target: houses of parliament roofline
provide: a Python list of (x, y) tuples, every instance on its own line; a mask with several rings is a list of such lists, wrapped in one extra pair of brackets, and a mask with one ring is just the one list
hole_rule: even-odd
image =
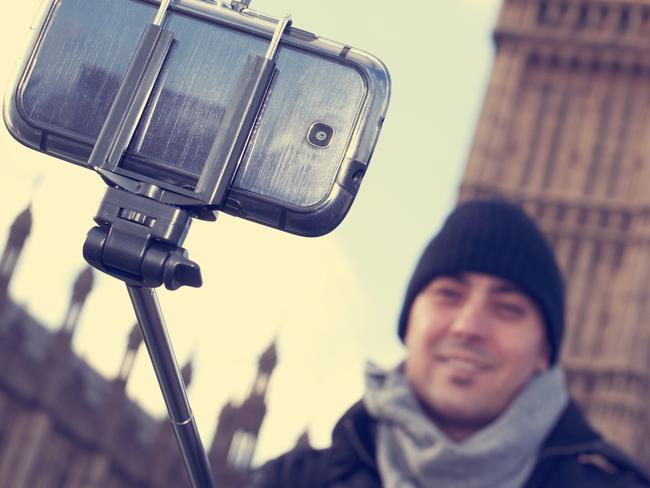
[[(129, 335), (119, 371), (114, 378), (105, 378), (74, 352), (72, 342), (85, 302), (92, 291), (94, 271), (89, 267), (83, 269), (73, 285), (70, 302), (63, 322), (57, 330), (49, 330), (11, 299), (9, 290), (32, 227), (31, 204), (15, 218), (0, 260), (0, 419), (0, 485), (15, 488), (39, 486), (57, 486), (73, 488), (111, 487), (175, 487), (188, 485), (189, 480), (168, 419), (155, 419), (127, 396), (126, 387), (137, 351), (142, 342), (137, 323)], [(221, 419), (209, 450), (212, 469), (219, 486), (245, 486), (260, 428), (266, 413), (265, 401), (269, 380), (277, 361), (274, 342), (261, 356), (255, 385), (262, 385), (262, 392), (254, 386), (240, 407), (229, 402), (227, 419)], [(187, 385), (192, 379), (192, 362), (183, 366), (183, 378)], [(245, 405), (258, 405), (253, 410)]]

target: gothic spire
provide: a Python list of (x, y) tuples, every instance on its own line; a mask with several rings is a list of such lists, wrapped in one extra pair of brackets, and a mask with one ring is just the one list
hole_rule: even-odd
[(260, 357), (258, 362), (258, 366), (260, 371), (270, 375), (274, 369), (277, 364), (277, 346), (276, 348), (277, 339), (274, 339)]
[(31, 232), (33, 220), (31, 208), (31, 202), (15, 219), (10, 228), (9, 243), (10, 244), (16, 247), (22, 247)]
[(73, 286), (73, 291), (71, 300), (63, 324), (62, 329), (70, 334), (74, 332), (79, 321), (80, 315), (86, 300), (92, 289), (94, 280), (92, 267), (86, 266), (79, 274)]
[(192, 355), (185, 365), (181, 368), (181, 375), (186, 388), (189, 388), (192, 380), (193, 372), (193, 368), (194, 356)]
[(128, 337), (126, 350), (122, 360), (117, 379), (125, 386), (131, 373), (135, 359), (135, 357), (142, 342), (142, 336), (138, 324), (135, 323)]
[(14, 274), (20, 256), (23, 250), (26, 241), (31, 231), (32, 221), (31, 202), (16, 218), (11, 226), (9, 235), (6, 246), (0, 258), (0, 312), (8, 300), (8, 292), (9, 286)]

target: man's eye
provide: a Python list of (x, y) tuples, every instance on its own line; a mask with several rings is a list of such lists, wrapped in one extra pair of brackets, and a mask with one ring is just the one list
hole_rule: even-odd
[(461, 291), (453, 288), (442, 287), (435, 290), (436, 295), (437, 295), (443, 298), (450, 299), (454, 299), (459, 298), (462, 296)]
[(508, 319), (516, 319), (523, 318), (526, 314), (526, 308), (521, 305), (516, 303), (502, 302), (497, 302), (496, 307), (497, 313), (502, 317)]

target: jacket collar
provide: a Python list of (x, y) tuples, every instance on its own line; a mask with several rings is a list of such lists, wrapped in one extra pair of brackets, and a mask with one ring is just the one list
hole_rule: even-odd
[(581, 446), (592, 444), (597, 444), (602, 442), (601, 436), (592, 429), (574, 401), (571, 400), (553, 429), (545, 441), (541, 451), (541, 456), (551, 455), (556, 451), (564, 451)]
[(353, 465), (360, 463), (372, 470), (376, 470), (375, 450), (376, 422), (368, 413), (362, 401), (358, 401), (342, 417), (335, 426), (332, 436), (332, 451), (336, 457), (336, 464)]
[(539, 462), (555, 457), (570, 456), (581, 454), (595, 454), (604, 456), (606, 460), (621, 468), (635, 472), (640, 477), (647, 480), (648, 476), (644, 469), (634, 460), (615, 446), (604, 440), (589, 424), (575, 403), (572, 399), (545, 442), (540, 452)]

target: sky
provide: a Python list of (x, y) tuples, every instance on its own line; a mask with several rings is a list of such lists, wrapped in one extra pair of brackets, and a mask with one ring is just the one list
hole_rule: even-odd
[[(499, 0), (376, 2), (370, 0), (314, 2), (291, 0), (253, 0), (251, 8), (276, 16), (290, 13), (295, 26), (374, 54), (388, 66), (392, 81), (392, 99), (376, 150), (352, 209), (338, 229), (321, 238), (297, 237), (222, 214), (215, 222), (194, 222), (185, 244), (192, 259), (201, 265), (204, 283), (200, 289), (159, 290), (160, 301), (179, 364), (194, 359), (194, 376), (188, 394), (205, 447), (211, 442), (219, 410), (227, 400), (240, 401), (251, 387), (260, 353), (276, 338), (279, 360), (270, 385), (268, 412), (255, 456), (256, 464), (289, 449), (306, 428), (314, 446), (327, 446), (334, 422), (363, 392), (363, 369), (367, 360), (389, 367), (400, 361), (404, 353), (396, 334), (396, 322), (406, 284), (420, 252), (453, 205), (475, 127), (494, 54), (491, 34), (500, 4)], [(76, 276), (85, 266), (80, 249), (106, 187), (95, 173), (22, 146), (0, 127), (3, 175), (0, 181), (0, 247), (6, 240), (8, 229), (16, 214), (32, 201), (34, 225), (10, 290), (11, 296), (50, 329), (57, 329), (62, 323)], [(86, 304), (72, 344), (76, 352), (107, 378), (116, 376), (135, 317), (123, 283), (96, 272), (94, 289)], [(0, 75), (5, 87), (26, 47), (30, 26), (41, 0), (22, 0), (4, 8), (0, 21)], [(138, 355), (128, 386), (129, 396), (154, 415), (164, 416), (164, 404), (144, 347)]]

